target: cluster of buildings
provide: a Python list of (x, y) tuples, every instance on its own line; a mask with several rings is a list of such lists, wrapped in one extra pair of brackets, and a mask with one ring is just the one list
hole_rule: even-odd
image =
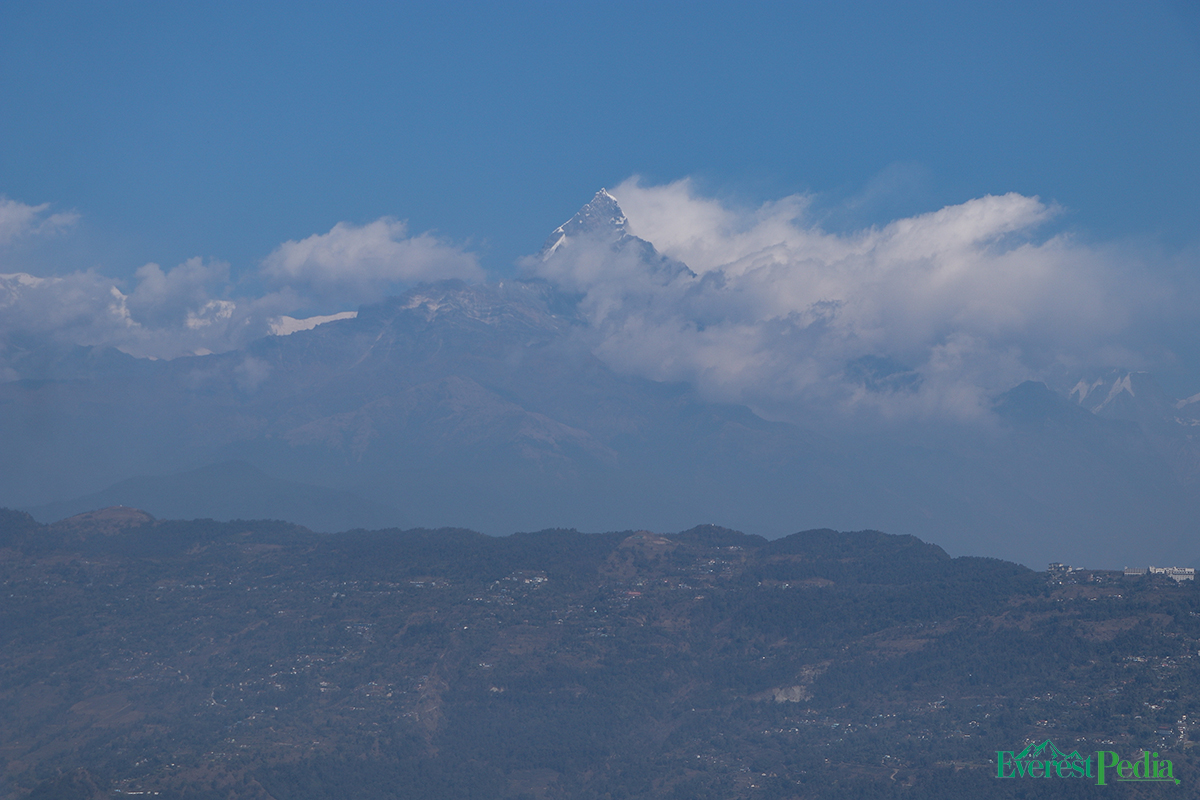
[(1125, 567), (1124, 572), (1124, 576), (1140, 576), (1148, 574), (1158, 574), (1165, 575), (1179, 582), (1186, 580), (1194, 580), (1195, 576), (1195, 568), (1159, 567), (1149, 566), (1144, 568), (1138, 567)]
[[(1123, 571), (1124, 576), (1130, 577), (1143, 576), (1148, 574), (1155, 575), (1164, 575), (1178, 582), (1195, 579), (1195, 568), (1146, 566), (1148, 567), (1127, 567)], [(1048, 564), (1048, 571), (1052, 576), (1060, 578), (1078, 570), (1072, 566), (1057, 562)]]

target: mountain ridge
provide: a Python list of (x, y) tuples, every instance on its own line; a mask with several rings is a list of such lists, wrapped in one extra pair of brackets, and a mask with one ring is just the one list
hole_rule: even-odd
[[(275, 505), (271, 515), (336, 528), (355, 507), (400, 510), (405, 524), (476, 528), (488, 533), (569, 525), (586, 529), (680, 529), (699, 517), (773, 538), (798, 528), (881, 529), (932, 539), (955, 554), (992, 552), (1030, 564), (1092, 557), (1106, 562), (1192, 561), (1200, 551), (1188, 536), (1200, 506), (1200, 450), (1189, 406), (1155, 395), (1149, 376), (1095, 376), (1073, 395), (1026, 383), (996, 397), (993, 415), (977, 428), (935, 418), (900, 435), (882, 426), (833, 425), (822, 419), (767, 420), (744, 405), (714, 402), (686, 383), (659, 382), (618, 371), (598, 358), (582, 295), (545, 277), (528, 277), (482, 284), (448, 281), (421, 284), (339, 319), (216, 354), (149, 362), (99, 348), (29, 349), (15, 363), (27, 372), (21, 380), (0, 383), (0, 436), (9, 446), (0, 460), (0, 503), (38, 509), (104, 492), (137, 476), (151, 479), (238, 461), (277, 481), (319, 488), (341, 512), (325, 521)], [(543, 261), (551, 267), (605, 253), (592, 268), (634, 263), (654, 280), (689, 282), (695, 273), (631, 234), (617, 200), (603, 191), (551, 236)], [(891, 359), (869, 356), (850, 365), (867, 391), (908, 392), (921, 385), (922, 375)], [(211, 504), (190, 511), (229, 518), (235, 510)], [(1097, 392), (1121, 400), (1091, 408)]]

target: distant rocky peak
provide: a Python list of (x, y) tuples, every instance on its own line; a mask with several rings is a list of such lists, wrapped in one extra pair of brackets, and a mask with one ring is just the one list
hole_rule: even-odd
[[(545, 263), (564, 258), (569, 264), (572, 254), (583, 252), (595, 254), (603, 252), (603, 248), (623, 259), (635, 259), (643, 264), (649, 273), (666, 282), (681, 276), (696, 278), (695, 273), (683, 263), (663, 255), (651, 243), (629, 232), (626, 217), (617, 200), (606, 189), (602, 189), (567, 222), (555, 229), (547, 239), (540, 254), (540, 262)], [(578, 249), (572, 245), (581, 242), (589, 245)], [(600, 250), (594, 249), (596, 244), (602, 245)]]
[(1180, 405), (1168, 397), (1152, 375), (1146, 372), (1115, 369), (1102, 374), (1095, 374), (1082, 377), (1069, 391), (1068, 398), (1093, 413), (1108, 418), (1136, 421), (1143, 424), (1169, 421), (1175, 417)]
[(627, 219), (616, 198), (602, 188), (574, 217), (558, 229), (570, 235), (577, 234), (612, 232), (626, 233)]
[(1119, 400), (1122, 393), (1126, 394), (1133, 398), (1137, 396), (1134, 380), (1134, 373), (1122, 370), (1114, 370), (1102, 376), (1093, 379), (1081, 378), (1070, 390), (1068, 397), (1094, 413), (1097, 413)]
[(1122, 395), (1135, 399), (1159, 400), (1163, 392), (1149, 373), (1122, 369), (1112, 369), (1103, 374), (1087, 376), (1079, 379), (1068, 393), (1068, 397), (1095, 412), (1120, 401)]
[(543, 260), (554, 254), (557, 249), (571, 239), (585, 237), (608, 238), (618, 240), (630, 235), (627, 229), (627, 219), (617, 200), (603, 188), (568, 221), (553, 231), (546, 241), (541, 253)]

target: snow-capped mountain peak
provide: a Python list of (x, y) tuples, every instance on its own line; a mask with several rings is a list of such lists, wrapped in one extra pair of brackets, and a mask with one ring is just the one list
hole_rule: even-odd
[[(1117, 372), (1106, 377), (1099, 378), (1089, 384), (1086, 380), (1080, 380), (1072, 389), (1069, 394), (1072, 399), (1076, 399), (1079, 404), (1087, 407), (1095, 413), (1098, 413), (1116, 401), (1123, 392), (1132, 397), (1138, 397), (1134, 387), (1135, 380), (1145, 377), (1140, 373), (1124, 372)], [(1107, 387), (1103, 400), (1099, 399), (1101, 392)]]
[[(1069, 399), (1076, 401), (1080, 406), (1097, 415), (1112, 419), (1123, 419), (1137, 422), (1144, 427), (1155, 427), (1162, 424), (1179, 423), (1178, 412), (1186, 406), (1168, 397), (1152, 375), (1146, 372), (1115, 369), (1101, 375), (1090, 375), (1078, 381), (1068, 394)], [(1192, 425), (1190, 421), (1182, 424)]]
[(1089, 383), (1087, 380), (1082, 379), (1068, 392), (1068, 397), (1075, 400), (1082, 406), (1087, 398), (1095, 390), (1104, 385), (1105, 381), (1101, 378)]
[(589, 237), (612, 237), (615, 241), (630, 235), (627, 229), (627, 219), (616, 198), (603, 188), (568, 221), (554, 230), (547, 239), (541, 254), (543, 260), (547, 259), (564, 244), (574, 238)]
[(573, 271), (583, 257), (585, 265), (584, 273), (593, 275), (596, 263), (605, 263), (622, 275), (632, 266), (662, 284), (680, 277), (695, 278), (695, 274), (687, 265), (659, 253), (652, 243), (638, 237), (628, 230), (627, 219), (616, 198), (602, 189), (568, 221), (554, 230), (547, 239), (538, 258), (527, 262), (531, 272), (571, 291), (580, 289)]

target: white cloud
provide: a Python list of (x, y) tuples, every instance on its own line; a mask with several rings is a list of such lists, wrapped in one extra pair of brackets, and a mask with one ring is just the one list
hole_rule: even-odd
[(693, 270), (702, 274), (779, 243), (799, 245), (810, 241), (809, 231), (800, 223), (810, 204), (809, 198), (799, 196), (791, 196), (753, 210), (728, 208), (715, 199), (697, 196), (689, 178), (665, 185), (643, 187), (635, 176), (621, 184), (612, 192), (626, 214), (631, 233), (653, 243), (660, 251), (685, 263)]
[(0, 195), (0, 245), (6, 245), (24, 236), (53, 234), (73, 225), (78, 219), (78, 214), (71, 212), (47, 214), (49, 203), (34, 206), (28, 205)]
[[(262, 336), (311, 328), (320, 323), (355, 315), (343, 308), (376, 301), (415, 282), (445, 278), (481, 279), (484, 275), (474, 255), (428, 234), (406, 237), (404, 223), (384, 218), (361, 227), (339, 222), (330, 232), (280, 244), (263, 262), (261, 273), (275, 289), (260, 297), (235, 296), (228, 263), (192, 258), (168, 270), (153, 262), (140, 267), (127, 282), (91, 270), (41, 278), (21, 272), (0, 276), (0, 362), (10, 361), (14, 353), (43, 342), (117, 347), (135, 356), (165, 358), (232, 350)], [(0, 198), (0, 245), (24, 236), (49, 233), (73, 223), (75, 214), (47, 214), (48, 205), (32, 206)], [(249, 390), (257, 386), (264, 374), (259, 365), (247, 362), (243, 383)], [(338, 314), (301, 318), (290, 315), (320, 307)], [(17, 374), (7, 364), (0, 364), (6, 376)]]
[(110, 280), (89, 270), (61, 277), (42, 278), (22, 273), (0, 275), (0, 329), (4, 334), (21, 333), (36, 337), (49, 336), (72, 342), (106, 337), (132, 324), (125, 303), (125, 298)]
[(135, 272), (136, 285), (127, 298), (127, 306), (140, 323), (152, 327), (170, 327), (183, 324), (192, 329), (209, 326), (224, 313), (224, 318), (228, 319), (232, 312), (212, 296), (224, 293), (229, 282), (229, 265), (219, 261), (207, 261), (194, 257), (166, 272), (158, 264), (148, 263)]
[(745, 403), (774, 415), (871, 408), (889, 414), (978, 416), (994, 394), (1063, 363), (1095, 363), (1145, 305), (1118, 280), (1112, 253), (1059, 235), (1038, 241), (1033, 234), (1058, 211), (1037, 198), (1011, 194), (985, 197), (851, 234), (828, 234), (807, 218), (809, 199), (794, 196), (753, 209), (737, 209), (698, 195), (689, 181), (645, 187), (634, 177), (612, 191), (627, 215), (629, 231), (652, 242), (664, 255), (687, 263), (698, 275), (678, 274), (666, 282), (650, 266), (633, 264), (626, 253), (583, 242), (543, 263), (528, 262), (527, 269), (584, 295), (583, 308), (596, 330), (596, 353), (616, 368), (657, 379), (689, 381), (717, 399)]
[(404, 284), (452, 278), (480, 280), (485, 276), (475, 256), (428, 233), (408, 237), (405, 222), (384, 218), (360, 227), (339, 221), (327, 234), (317, 234), (298, 241), (287, 241), (275, 249), (263, 262), (263, 272), (277, 283), (297, 288), (309, 287), (323, 297), (351, 299), (355, 302), (371, 302), (396, 291)]
[(0, 275), (0, 349), (35, 346), (40, 342), (92, 346), (112, 346), (139, 357), (166, 358), (230, 350), (271, 332), (269, 320), (298, 306), (300, 300), (292, 293), (278, 292), (254, 299), (228, 297), (228, 265), (192, 259), (166, 272), (154, 263), (138, 269), (132, 291), (123, 293), (120, 282), (91, 270), (52, 277), (37, 277), (22, 273)]

